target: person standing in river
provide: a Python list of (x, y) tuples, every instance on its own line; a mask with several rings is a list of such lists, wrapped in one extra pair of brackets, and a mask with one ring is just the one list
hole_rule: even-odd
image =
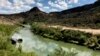
[(22, 37), (18, 34), (14, 34), (16, 35), (13, 35), (11, 39), (11, 43), (16, 46), (16, 48), (20, 51), (18, 52), (22, 52), (22, 44), (21, 43), (23, 42)]
[(21, 54), (22, 51), (22, 46), (21, 42), (22, 44), (22, 39), (19, 39), (18, 42), (19, 43), (18, 50)]

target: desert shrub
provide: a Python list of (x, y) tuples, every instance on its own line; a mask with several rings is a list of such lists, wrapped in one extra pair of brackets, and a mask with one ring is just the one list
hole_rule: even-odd
[(69, 30), (62, 30), (61, 33), (62, 31), (63, 39), (66, 41), (70, 41), (71, 40), (78, 41), (80, 43), (84, 43), (86, 39), (90, 38), (91, 36), (91, 34), (82, 32), (81, 31)]

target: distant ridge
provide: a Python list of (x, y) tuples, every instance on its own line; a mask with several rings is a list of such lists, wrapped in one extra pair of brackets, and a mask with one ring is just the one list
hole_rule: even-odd
[(51, 12), (53, 13), (57, 13), (61, 14), (61, 13), (65, 14), (78, 12), (89, 10), (96, 7), (100, 6), (100, 0), (96, 1), (96, 2), (92, 4), (88, 4), (83, 6), (76, 7), (68, 10), (64, 10), (60, 12)]
[(23, 23), (23, 21), (28, 22), (45, 22), (54, 24), (58, 24), (67, 26), (80, 27), (78, 26), (86, 27), (95, 28), (99, 28), (100, 26), (99, 27), (100, 21), (100, 0), (96, 1), (94, 4), (90, 4), (74, 8), (67, 10), (62, 11), (60, 12), (56, 12), (46, 13), (41, 11), (36, 7), (35, 7), (30, 10), (29, 11), (16, 14), (4, 15), (1, 14), (0, 16), (0, 20), (1, 19), (9, 20), (7, 19), (12, 20), (10, 21), (11, 23), (13, 19), (14, 20), (17, 19), (21, 19), (18, 21), (22, 20)]

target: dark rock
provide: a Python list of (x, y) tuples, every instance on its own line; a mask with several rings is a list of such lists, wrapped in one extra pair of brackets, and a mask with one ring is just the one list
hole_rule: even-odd
[(22, 39), (18, 39), (18, 43), (22, 43), (24, 41)]
[(12, 38), (11, 41), (11, 42), (14, 46), (16, 44), (16, 40), (15, 42)]

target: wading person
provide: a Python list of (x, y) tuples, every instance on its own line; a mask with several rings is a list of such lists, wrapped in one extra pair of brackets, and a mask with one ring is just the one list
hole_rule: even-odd
[(22, 48), (22, 44), (21, 46), (22, 41), (23, 41), (21, 36), (18, 34), (14, 34), (11, 39), (11, 43), (16, 46), (16, 47), (21, 53), (22, 49), (21, 51)]

